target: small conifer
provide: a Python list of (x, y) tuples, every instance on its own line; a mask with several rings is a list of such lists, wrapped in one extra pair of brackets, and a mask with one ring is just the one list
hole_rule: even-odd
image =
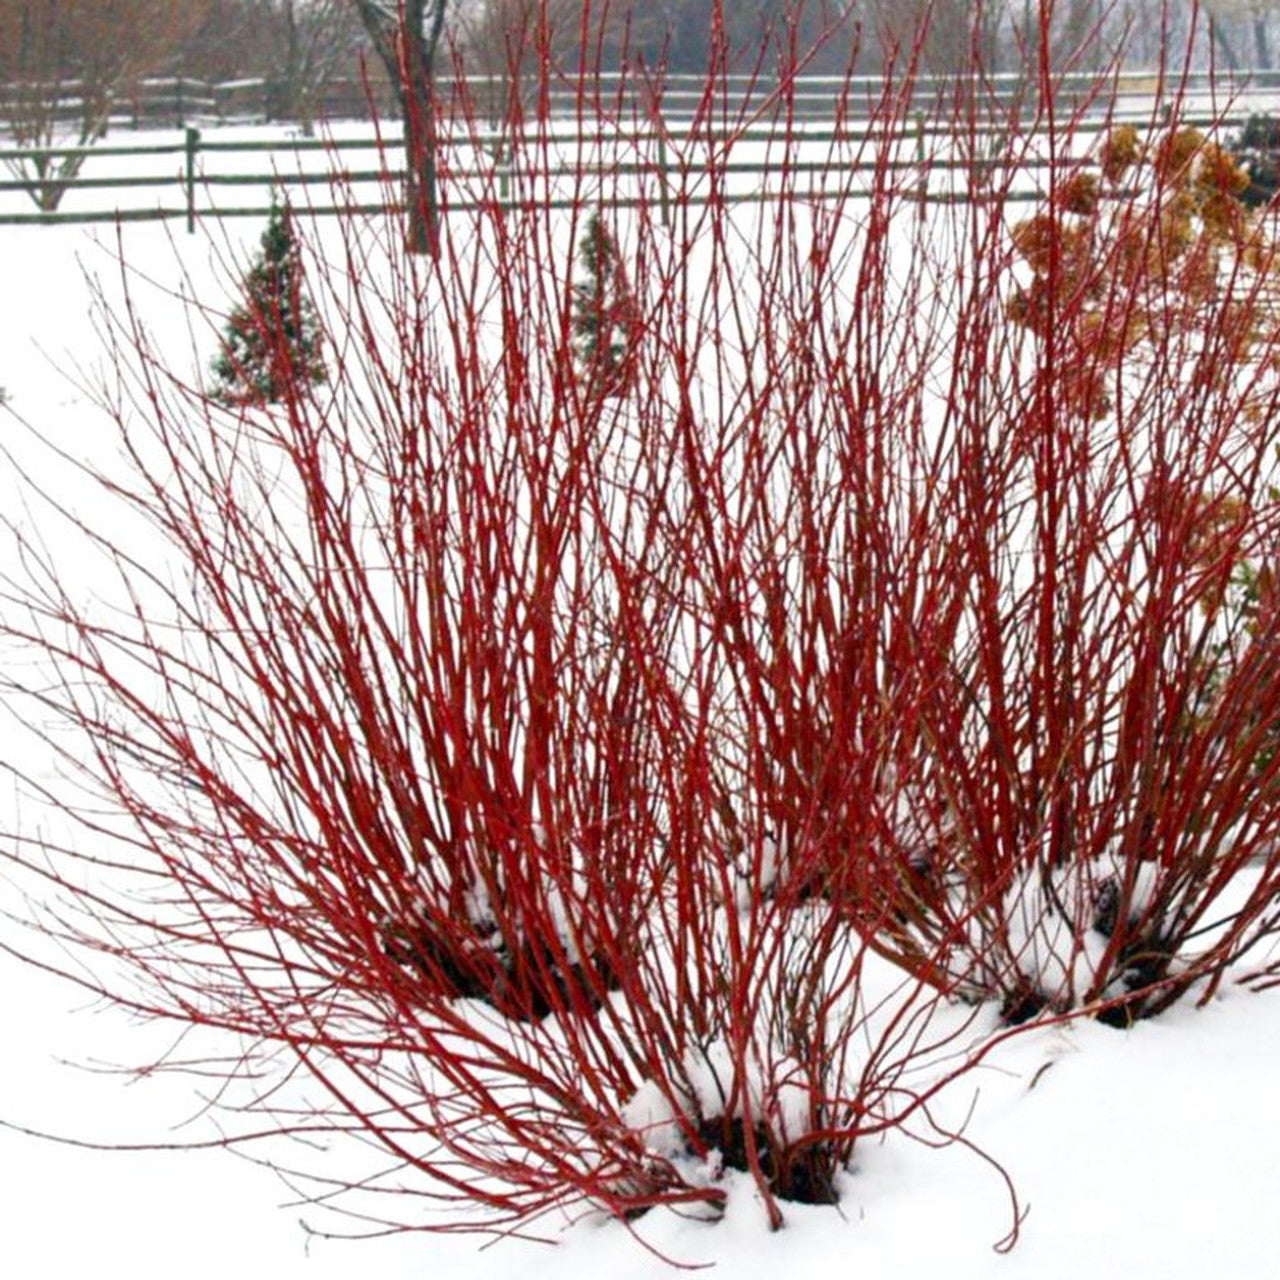
[(622, 396), (629, 392), (635, 379), (635, 348), (638, 323), (637, 306), (616, 240), (598, 213), (593, 214), (585, 227), (578, 250), (584, 278), (574, 285), (573, 335), (580, 372), (589, 390), (603, 397)]
[(260, 405), (279, 402), (311, 385), (327, 380), (318, 316), (304, 291), (302, 261), (288, 202), (275, 201), (262, 241), (259, 256), (244, 279), (245, 300), (229, 316), (221, 350), (213, 366), (215, 398), (231, 405)]

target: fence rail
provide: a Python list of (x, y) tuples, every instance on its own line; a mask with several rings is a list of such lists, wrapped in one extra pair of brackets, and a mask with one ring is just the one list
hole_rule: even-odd
[[(879, 167), (889, 146), (889, 168), (910, 196), (929, 201), (983, 198), (984, 176), (1004, 137), (999, 123), (973, 126), (963, 145), (952, 145), (950, 123), (920, 110), (897, 131), (886, 133), (864, 119), (817, 125), (793, 120), (785, 130), (768, 125), (734, 130), (735, 146), (728, 160), (709, 155), (718, 135), (701, 125), (695, 131), (659, 117), (626, 131), (585, 128), (571, 120), (539, 126), (539, 146), (530, 150), (506, 132), (444, 127), (439, 155), (443, 206), (448, 209), (533, 202), (552, 207), (582, 202), (584, 180), (597, 180), (591, 198), (616, 205), (656, 199), (666, 207), (674, 192), (696, 204), (701, 181), (713, 166), (735, 200), (768, 197), (784, 171), (788, 182), (807, 181), (812, 196), (850, 192), (849, 180)], [(161, 142), (49, 148), (0, 148), (0, 197), (0, 226), (182, 219), (191, 231), (202, 218), (265, 217), (277, 191), (307, 193), (297, 202), (316, 215), (381, 212), (396, 206), (401, 141), (397, 129), (348, 126), (323, 139), (289, 136), (237, 138), (190, 126)], [(1161, 118), (1159, 100), (1133, 92), (1128, 101), (1072, 124), (1078, 138), (1106, 127), (1118, 116), (1153, 124)], [(84, 163), (66, 182), (62, 207), (50, 213), (30, 208), (37, 167), (47, 173), (65, 158)], [(1030, 151), (1025, 159), (1026, 182), (1011, 194), (1015, 200), (1041, 197), (1034, 176), (1048, 161)], [(1233, 124), (1208, 110), (1178, 117), (1193, 123)], [(1259, 105), (1256, 97), (1233, 121), (1239, 123)], [(94, 199), (104, 193), (118, 193), (114, 203)], [(313, 195), (323, 186), (331, 195)]]

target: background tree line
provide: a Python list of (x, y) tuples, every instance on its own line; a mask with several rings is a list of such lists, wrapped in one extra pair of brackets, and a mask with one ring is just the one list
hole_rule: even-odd
[(1127, 60), (1153, 65), (1166, 53), (1184, 50), (1192, 22), (1208, 24), (1219, 61), (1230, 68), (1273, 68), (1280, 49), (1280, 0), (1209, 0), (1161, 21), (1159, 0), (1053, 0), (1047, 25), (1041, 22), (1041, 0), (747, 0), (735, 4), (716, 0), (613, 0), (608, 4), (565, 0), (185, 0), (0, 0), (0, 81), (84, 81), (99, 95), (138, 76), (172, 74), (213, 82), (257, 77), (272, 83), (278, 114), (309, 124), (324, 84), (384, 70), (389, 48), (379, 41), (388, 29), (434, 30), (439, 16), (440, 51), (472, 73), (499, 81), (543, 55), (570, 61), (583, 50), (593, 62), (639, 64), (673, 73), (704, 73), (717, 51), (738, 49), (742, 63), (757, 61), (770, 33), (780, 42), (797, 33), (801, 44), (822, 43), (808, 65), (817, 70), (844, 70), (855, 48), (858, 69), (875, 74), (916, 44), (925, 70), (942, 73), (967, 65), (975, 47), (987, 69), (1014, 73), (1037, 65), (1042, 26), (1047, 29), (1051, 64), (1068, 67), (1083, 48), (1094, 65), (1127, 36)]

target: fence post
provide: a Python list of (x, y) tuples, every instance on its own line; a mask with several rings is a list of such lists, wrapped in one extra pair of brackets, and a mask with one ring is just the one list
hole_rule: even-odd
[(928, 187), (925, 139), (925, 117), (923, 111), (917, 111), (915, 115), (916, 153), (916, 161), (919, 173), (918, 182), (918, 195), (920, 216), (923, 217), (927, 201)]
[(503, 138), (499, 134), (495, 145), (494, 158), (495, 166), (497, 170), (499, 183), (499, 205), (504, 211), (510, 200), (511, 176), (511, 166), (505, 151)]
[(670, 230), (672, 224), (668, 178), (668, 157), (664, 131), (659, 119), (657, 136), (658, 148), (658, 176), (661, 223), (665, 230)]
[(185, 129), (185, 187), (188, 234), (193, 234), (195, 229), (195, 206), (196, 158), (200, 136), (199, 129), (189, 126)]

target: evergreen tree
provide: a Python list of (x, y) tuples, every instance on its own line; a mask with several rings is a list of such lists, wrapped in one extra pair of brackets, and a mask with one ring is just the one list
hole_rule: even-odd
[(1246, 205), (1255, 208), (1268, 204), (1280, 186), (1280, 121), (1266, 115), (1256, 114), (1250, 116), (1231, 142), (1230, 148), (1235, 157), (1245, 165), (1250, 177), (1250, 184), (1240, 197)]
[(322, 359), (319, 319), (304, 292), (302, 261), (288, 202), (275, 202), (262, 240), (259, 256), (244, 280), (245, 302), (230, 315), (221, 351), (214, 363), (214, 397), (230, 405), (260, 405), (282, 401), (308, 385), (326, 382), (327, 372)]
[(576, 355), (588, 389), (602, 396), (622, 396), (631, 389), (635, 375), (635, 347), (638, 323), (637, 306), (615, 239), (597, 212), (588, 222), (579, 245), (579, 258), (586, 278), (574, 286), (574, 307), (573, 328)]

